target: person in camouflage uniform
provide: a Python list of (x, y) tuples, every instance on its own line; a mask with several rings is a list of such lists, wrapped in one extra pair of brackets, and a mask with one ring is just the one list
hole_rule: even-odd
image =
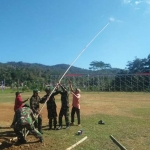
[(49, 125), (49, 130), (53, 129), (52, 128), (52, 123), (54, 126), (54, 130), (56, 130), (57, 120), (57, 113), (56, 106), (57, 108), (55, 101), (55, 97), (54, 96), (58, 94), (58, 91), (57, 90), (52, 93), (50, 97), (51, 90), (52, 91), (50, 87), (48, 87), (45, 89), (46, 95), (45, 94), (42, 98), (42, 102), (45, 102), (47, 99), (47, 109), (48, 113)]
[(62, 91), (60, 90), (58, 90), (58, 93), (61, 94), (61, 108), (59, 114), (59, 127), (56, 129), (60, 130), (62, 127), (62, 121), (63, 115), (65, 117), (66, 127), (66, 129), (70, 127), (69, 123), (70, 125), (69, 118), (69, 93), (65, 87), (64, 87), (60, 84), (59, 84), (62, 89)]
[(31, 98), (30, 99), (30, 107), (35, 115), (38, 115), (38, 124), (36, 121), (35, 124), (34, 124), (37, 129), (38, 127), (38, 131), (42, 133), (43, 135), (42, 128), (42, 116), (43, 115), (39, 114), (40, 105), (38, 104), (42, 103), (41, 99), (38, 94), (39, 90), (38, 92), (38, 89), (34, 89), (36, 90), (33, 90), (33, 94)]
[(26, 141), (23, 135), (22, 130), (24, 128), (25, 128), (36, 137), (39, 138), (40, 142), (43, 142), (43, 139), (41, 133), (37, 130), (35, 129), (34, 125), (34, 121), (36, 121), (36, 117), (34, 116), (33, 112), (29, 107), (29, 105), (25, 104), (23, 107), (18, 109), (15, 113), (15, 123), (14, 130), (18, 138), (18, 141), (17, 142), (21, 144), (27, 143), (26, 142)]

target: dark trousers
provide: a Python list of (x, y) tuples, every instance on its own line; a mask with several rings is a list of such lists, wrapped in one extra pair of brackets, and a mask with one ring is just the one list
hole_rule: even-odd
[(54, 130), (56, 128), (57, 122), (57, 118), (55, 117), (53, 118), (49, 118), (49, 129), (52, 129), (52, 125), (54, 125)]
[(62, 126), (62, 119), (64, 115), (65, 118), (66, 126), (69, 126), (69, 108), (61, 108), (59, 115), (59, 126)]
[(54, 126), (54, 130), (56, 128), (57, 122), (57, 112), (55, 107), (51, 107), (53, 108), (49, 108), (47, 109), (48, 113), (49, 125), (49, 129), (52, 129), (53, 124)]
[(73, 124), (74, 120), (74, 118), (75, 112), (77, 115), (78, 124), (80, 124), (80, 109), (76, 108), (77, 107), (72, 107), (71, 116), (71, 121)]
[(34, 125), (36, 129), (37, 127), (39, 132), (40, 131), (41, 133), (42, 127), (42, 115), (40, 113), (38, 116), (38, 124), (35, 120)]

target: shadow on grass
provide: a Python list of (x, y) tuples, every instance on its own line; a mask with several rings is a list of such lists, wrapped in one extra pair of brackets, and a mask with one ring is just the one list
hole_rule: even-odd
[(14, 131), (5, 131), (0, 133), (0, 138), (5, 137), (14, 137), (15, 135)]
[(0, 133), (0, 150), (8, 148), (12, 146), (14, 144), (10, 142), (10, 138), (14, 137), (15, 135), (14, 131), (6, 131), (6, 129), (10, 129), (9, 130), (12, 128), (8, 127), (0, 127), (1, 130), (5, 130), (1, 132)]
[[(22, 147), (30, 145), (31, 143), (31, 145), (36, 143), (40, 143), (40, 141), (38, 140), (34, 141), (30, 141), (24, 144), (21, 144), (17, 143), (17, 139), (11, 141), (10, 139), (14, 139), (12, 138), (17, 136), (16, 135), (13, 130), (11, 131), (6, 131), (6, 129), (11, 129), (6, 127), (1, 127), (1, 131), (3, 132), (0, 132), (0, 150), (7, 149), (20, 149), (19, 145), (20, 146), (24, 146)], [(5, 131), (2, 131), (3, 128)]]
[(6, 141), (3, 141), (0, 146), (0, 148), (1, 150), (11, 147), (13, 144)]

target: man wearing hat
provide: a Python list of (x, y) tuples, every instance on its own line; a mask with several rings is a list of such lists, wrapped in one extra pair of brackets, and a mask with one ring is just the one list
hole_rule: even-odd
[(52, 93), (50, 97), (51, 90), (52, 91), (50, 87), (48, 87), (45, 89), (46, 95), (45, 94), (42, 98), (42, 102), (45, 102), (47, 99), (47, 110), (48, 112), (49, 126), (50, 131), (52, 128), (52, 123), (53, 121), (54, 129), (55, 130), (56, 130), (57, 120), (57, 112), (56, 108), (55, 97), (54, 96), (58, 94), (58, 91), (57, 90)]
[(39, 141), (42, 142), (43, 142), (43, 139), (41, 133), (37, 130), (35, 128), (33, 122), (36, 121), (36, 118), (33, 113), (29, 106), (30, 105), (25, 104), (25, 105), (22, 106), (24, 107), (17, 109), (17, 111), (15, 113), (15, 123), (14, 130), (16, 134), (18, 139), (17, 143), (19, 144), (23, 144), (26, 143), (25, 134), (23, 137), (22, 129), (25, 128), (31, 132), (35, 137), (39, 138)]
[(38, 89), (34, 89), (36, 90), (33, 90), (33, 94), (30, 99), (30, 107), (35, 115), (38, 115), (38, 125), (35, 121), (35, 127), (39, 129), (37, 130), (42, 133), (43, 133), (42, 130), (42, 116), (40, 113), (39, 115), (40, 105), (38, 104), (42, 103), (40, 96), (37, 94), (39, 93)]
[(62, 127), (62, 121), (63, 115), (65, 117), (66, 127), (67, 130), (70, 126), (69, 117), (69, 93), (66, 87), (65, 87), (59, 83), (60, 86), (62, 90), (58, 90), (59, 94), (61, 94), (61, 108), (59, 114), (59, 127), (56, 129), (60, 130)]

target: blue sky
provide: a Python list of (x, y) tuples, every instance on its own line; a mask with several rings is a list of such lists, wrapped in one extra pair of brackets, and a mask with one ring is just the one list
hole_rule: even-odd
[(92, 61), (103, 61), (104, 63), (108, 63), (114, 68), (118, 68), (125, 69), (128, 61), (132, 61), (136, 58), (146, 58), (150, 53), (150, 0), (0, 0), (0, 53), (1, 51), (0, 62), (5, 63), (10, 61), (14, 61), (16, 62), (21, 61), (29, 63), (38, 63), (46, 65), (67, 64), (71, 64), (85, 47), (94, 38), (96, 34), (104, 28), (108, 23), (111, 20), (110, 24), (103, 30), (85, 50), (79, 58), (75, 62), (72, 66), (88, 69)]

